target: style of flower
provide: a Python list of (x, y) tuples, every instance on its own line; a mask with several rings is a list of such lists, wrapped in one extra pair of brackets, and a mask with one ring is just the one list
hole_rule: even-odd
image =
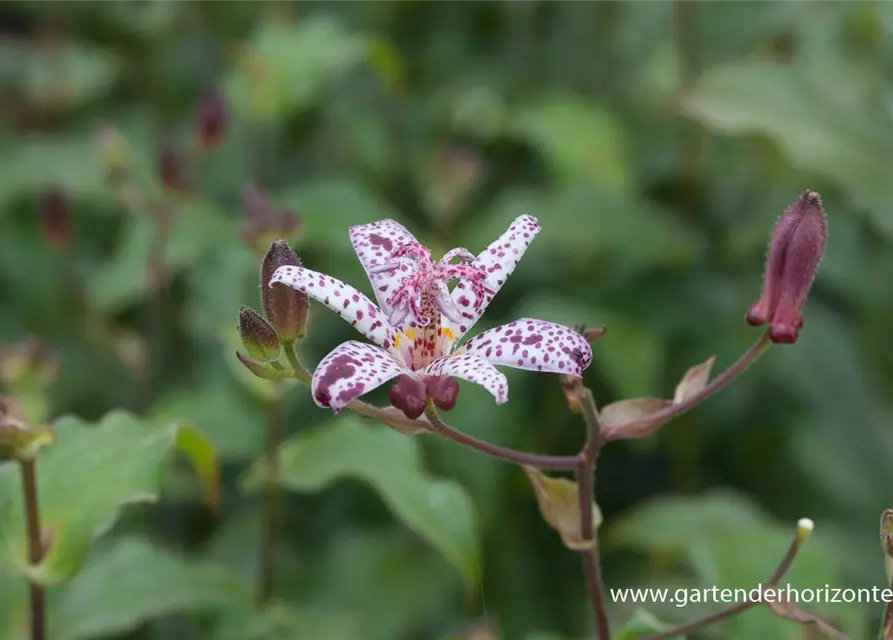
[[(399, 377), (390, 395), (392, 403), (413, 418), (421, 414), (428, 396), (441, 408), (451, 408), (459, 388), (451, 378), (460, 378), (484, 386), (500, 405), (508, 400), (507, 378), (493, 365), (579, 376), (591, 362), (592, 354), (587, 340), (573, 329), (547, 321), (525, 318), (483, 332), (460, 345), (460, 341), (479, 319), (540, 230), (537, 219), (526, 214), (515, 219), (506, 232), (476, 257), (464, 248), (453, 249), (434, 263), (428, 249), (398, 222), (386, 220), (350, 227), (349, 234), (354, 248), (371, 281), (378, 306), (358, 290), (330, 276), (298, 266), (284, 266), (276, 270), (269, 284), (286, 284), (326, 305), (359, 330), (372, 344), (355, 341), (342, 343), (321, 360), (312, 377), (311, 388), (315, 402), (338, 413), (353, 399)], [(454, 279), (458, 281), (451, 291), (448, 285)]]

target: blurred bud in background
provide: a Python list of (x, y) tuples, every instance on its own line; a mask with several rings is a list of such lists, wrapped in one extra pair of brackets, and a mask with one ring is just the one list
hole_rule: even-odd
[(107, 125), (101, 127), (96, 135), (96, 143), (107, 181), (113, 184), (119, 182), (125, 178), (129, 170), (129, 160), (126, 143), (119, 130), (112, 126)]
[(157, 164), (156, 168), (160, 182), (168, 189), (176, 193), (181, 194), (189, 192), (192, 186), (185, 160), (181, 152), (170, 143), (166, 142), (160, 148), (157, 155)]
[(243, 241), (251, 247), (264, 247), (277, 238), (293, 236), (299, 226), (299, 214), (289, 211), (276, 211), (265, 192), (256, 185), (249, 183), (245, 188), (243, 194), (243, 211), (244, 223), (240, 234)]
[(423, 166), (425, 189), (423, 194), (428, 209), (435, 218), (449, 221), (455, 218), (462, 210), (486, 176), (484, 163), (480, 156), (472, 150), (452, 145), (445, 145), (436, 151), (431, 160)]
[(207, 151), (216, 149), (226, 131), (228, 116), (226, 103), (218, 91), (214, 90), (205, 95), (200, 102), (197, 109), (195, 125), (200, 148)]
[(264, 312), (268, 321), (275, 330), (280, 341), (288, 343), (304, 336), (308, 309), (308, 299), (306, 294), (282, 283), (276, 283), (270, 286), (270, 282), (276, 270), (284, 266), (302, 266), (300, 260), (284, 240), (278, 239), (272, 243), (262, 262), (261, 277), (262, 300)]
[(57, 250), (64, 248), (70, 241), (70, 204), (66, 193), (58, 185), (47, 189), (40, 198), (38, 209), (38, 215), (42, 234), (45, 241)]
[(773, 230), (767, 254), (761, 298), (749, 309), (746, 319), (749, 324), (755, 326), (770, 323), (770, 339), (776, 343), (794, 343), (803, 324), (802, 312), (825, 249), (827, 238), (827, 224), (819, 193), (807, 191), (781, 215)]

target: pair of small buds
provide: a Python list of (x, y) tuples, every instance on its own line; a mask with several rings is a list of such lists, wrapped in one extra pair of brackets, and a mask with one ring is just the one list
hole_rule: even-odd
[(305, 294), (281, 283), (268, 284), (276, 270), (283, 266), (301, 266), (300, 260), (283, 239), (274, 241), (265, 256), (261, 268), (261, 286), (264, 317), (248, 307), (241, 307), (238, 328), (247, 356), (237, 353), (242, 363), (257, 375), (260, 370), (258, 364), (277, 360), (281, 351), (281, 344), (290, 344), (304, 336), (308, 307), (308, 298)]
[(827, 222), (819, 193), (807, 191), (783, 213), (774, 227), (767, 253), (761, 298), (747, 311), (746, 320), (752, 327), (769, 323), (769, 339), (775, 343), (794, 343), (803, 324), (802, 311), (824, 253), (827, 241)]

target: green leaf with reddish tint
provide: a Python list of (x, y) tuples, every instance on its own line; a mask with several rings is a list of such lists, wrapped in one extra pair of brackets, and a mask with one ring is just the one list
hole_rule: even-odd
[(202, 476), (209, 502), (217, 504), (217, 466), (211, 446), (191, 428), (173, 424), (161, 429), (147, 427), (132, 415), (124, 412), (112, 412), (94, 426), (74, 418), (62, 418), (54, 424), (58, 441), (40, 456), (36, 462), (41, 524), (47, 550), (43, 560), (37, 565), (29, 566), (26, 553), (26, 539), (20, 475), (16, 464), (0, 465), (0, 566), (17, 574), (27, 575), (46, 586), (68, 580), (80, 568), (94, 538), (112, 525), (125, 504), (157, 500), (163, 475), (177, 449), (181, 448)]
[[(355, 478), (370, 484), (399, 519), (440, 552), (461, 572), (470, 588), (479, 580), (476, 543), (477, 517), (472, 500), (465, 489), (454, 481), (433, 477), (423, 467), (421, 447), (417, 440), (353, 415), (345, 415), (326, 427), (295, 435), (279, 448), (280, 481), (285, 487), (302, 492), (318, 492), (340, 479)], [(259, 461), (249, 472), (244, 483), (246, 490), (258, 490), (268, 479), (268, 469)]]

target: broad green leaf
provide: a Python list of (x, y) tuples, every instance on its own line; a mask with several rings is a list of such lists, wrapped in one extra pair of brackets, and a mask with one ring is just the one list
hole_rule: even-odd
[[(307, 574), (313, 586), (307, 589), (307, 609), (328, 615), (331, 620), (343, 621), (343, 626), (350, 631), (341, 638), (361, 637), (365, 640), (388, 640), (410, 636), (412, 632), (440, 616), (444, 601), (455, 596), (460, 585), (459, 576), (446, 560), (432, 549), (411, 543), (411, 534), (398, 526), (393, 526), (389, 530), (376, 527), (374, 532), (356, 531), (346, 532), (329, 543), (327, 553)], [(346, 572), (353, 577), (348, 581), (339, 578)], [(470, 597), (479, 595), (476, 590)]]
[(516, 134), (528, 141), (541, 152), (559, 180), (595, 182), (615, 192), (630, 192), (634, 177), (625, 131), (612, 112), (582, 98), (566, 95), (551, 95), (519, 111), (514, 124)]
[(542, 230), (528, 250), (519, 267), (557, 255), (566, 260), (582, 260), (596, 256), (610, 258), (615, 270), (623, 267), (633, 272), (659, 266), (674, 266), (691, 264), (703, 251), (705, 245), (697, 230), (685, 227), (664, 208), (627, 194), (617, 194), (591, 183), (569, 185), (549, 192), (524, 189), (508, 190), (498, 197), (493, 206), (463, 234), (463, 243), (470, 248), (485, 245), (500, 235), (517, 216), (527, 213), (536, 216), (539, 220)]
[(49, 617), (56, 640), (87, 640), (126, 633), (150, 619), (178, 612), (206, 611), (230, 607), (235, 602), (250, 601), (253, 595), (250, 585), (225, 568), (205, 562), (189, 561), (161, 549), (144, 540), (131, 538), (115, 541), (89, 561), (75, 579), (63, 587), (55, 597), (55, 605)]
[(17, 466), (12, 464), (0, 466), (0, 535), (2, 541), (0, 563), (18, 574), (27, 574), (44, 584), (52, 585), (69, 579), (80, 567), (94, 538), (114, 523), (121, 507), (129, 503), (157, 500), (162, 475), (179, 443), (188, 445), (185, 451), (203, 474), (209, 499), (212, 503), (217, 499), (216, 484), (211, 484), (217, 472), (208, 444), (186, 427), (174, 424), (162, 429), (149, 429), (131, 415), (123, 412), (112, 412), (94, 427), (74, 418), (64, 418), (56, 422), (57, 442), (36, 460), (41, 524), (48, 543), (46, 555), (38, 565), (30, 567), (27, 561), (21, 482)]
[[(147, 212), (135, 212), (127, 221), (114, 254), (88, 281), (87, 295), (95, 309), (108, 313), (118, 312), (140, 301), (149, 290), (149, 262), (156, 236), (154, 225)], [(213, 207), (201, 202), (190, 202), (175, 206), (172, 228), (164, 246), (164, 267), (172, 274), (199, 262), (220, 242), (232, 237), (235, 232), (234, 225)]]
[[(479, 579), (476, 544), (477, 520), (472, 501), (464, 489), (452, 481), (432, 477), (423, 469), (420, 444), (416, 439), (402, 435), (351, 415), (344, 415), (328, 426), (293, 436), (280, 447), (279, 453), (282, 485), (298, 491), (318, 492), (338, 479), (352, 477), (369, 483), (401, 520), (451, 561), (462, 574), (470, 588)], [(245, 488), (256, 491), (267, 479), (263, 463), (257, 463), (245, 478)]]
[(220, 459), (225, 461), (251, 459), (262, 453), (265, 431), (262, 425), (264, 418), (263, 408), (260, 402), (244, 393), (233, 381), (206, 381), (195, 389), (175, 391), (156, 402), (152, 409), (152, 421), (156, 424), (168, 424), (174, 421), (183, 420), (191, 424), (209, 440)]
[(886, 160), (893, 151), (893, 129), (887, 116), (872, 106), (876, 101), (874, 80), (860, 76), (857, 65), (843, 66), (839, 62), (826, 57), (821, 73), (811, 73), (807, 67), (766, 62), (738, 63), (719, 66), (707, 71), (680, 104), (683, 111), (713, 129), (732, 134), (753, 133), (766, 135), (781, 148), (793, 164), (800, 168), (816, 172), (831, 181), (847, 188), (854, 201), (870, 208), (874, 218), (888, 234), (893, 233), (893, 219), (887, 206), (893, 194), (886, 172)]
[(242, 51), (234, 71), (226, 81), (229, 99), (238, 111), (258, 121), (273, 121), (310, 107), (324, 96), (325, 91), (344, 73), (368, 58), (370, 44), (365, 38), (349, 32), (340, 22), (322, 15), (313, 15), (299, 22), (293, 22), (274, 16), (262, 21), (256, 29), (246, 49)]
[(19, 88), (30, 102), (45, 108), (55, 109), (76, 107), (97, 97), (111, 86), (120, 67), (117, 60), (110, 53), (69, 40), (53, 46), (43, 45), (38, 41), (12, 41), (4, 42), (4, 55), (17, 61), (16, 72)]
[(592, 511), (593, 536), (584, 540), (582, 533), (581, 516), (578, 499), (579, 493), (577, 483), (565, 478), (555, 478), (547, 476), (535, 468), (524, 466), (523, 470), (531, 483), (541, 515), (548, 524), (559, 533), (565, 546), (573, 550), (585, 550), (593, 547), (595, 531), (602, 521), (602, 515), (597, 505), (593, 502), (591, 507)]

